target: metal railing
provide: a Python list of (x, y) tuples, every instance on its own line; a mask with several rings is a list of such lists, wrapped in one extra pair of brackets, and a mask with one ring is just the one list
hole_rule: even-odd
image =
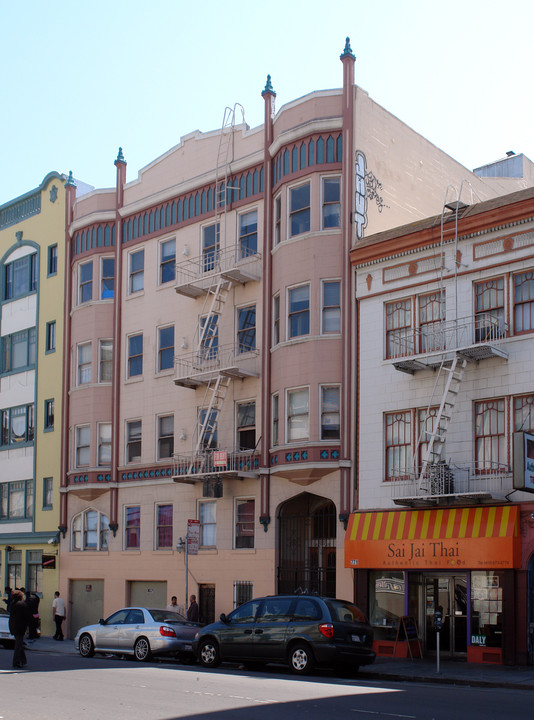
[(256, 348), (252, 349), (238, 343), (221, 346), (207, 345), (189, 353), (175, 357), (175, 380), (202, 375), (212, 375), (227, 369), (235, 368), (244, 375), (253, 376), (259, 376), (260, 370), (260, 351)]
[[(188, 454), (176, 454), (173, 458), (173, 476), (178, 477), (199, 477), (207, 475), (229, 474), (246, 475), (258, 473), (260, 456), (257, 450), (230, 450), (224, 451), (212, 449), (203, 451), (196, 455), (192, 453)], [(220, 464), (222, 460), (225, 460), (224, 464)], [(226, 453), (223, 457), (221, 453)]]
[(238, 245), (228, 248), (215, 248), (207, 250), (204, 254), (181, 262), (176, 264), (176, 287), (194, 283), (206, 288), (212, 285), (214, 275), (229, 273), (235, 270), (244, 275), (254, 278), (260, 278), (262, 273), (261, 254)]
[(389, 480), (392, 499), (397, 500), (411, 498), (418, 499), (478, 495), (487, 495), (493, 498), (502, 498), (513, 489), (512, 474), (506, 465), (488, 462), (471, 465), (457, 465), (450, 463), (440, 462), (429, 465), (424, 475), (420, 478), (420, 469), (415, 468), (395, 478)]
[(476, 315), (462, 318), (452, 321), (437, 321), (418, 328), (405, 328), (388, 332), (387, 340), (387, 358), (400, 358), (409, 356), (452, 351), (478, 344), (487, 343), (496, 346), (500, 345), (507, 336), (508, 326), (500, 317), (487, 313), (481, 313)]

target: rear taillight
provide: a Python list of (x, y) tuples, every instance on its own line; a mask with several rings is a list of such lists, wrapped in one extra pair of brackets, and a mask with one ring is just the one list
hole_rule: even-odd
[(159, 627), (159, 631), (161, 636), (168, 637), (176, 637), (176, 633), (175, 632), (171, 627), (164, 625)]
[(323, 623), (319, 625), (319, 630), (323, 636), (330, 639), (333, 638), (334, 634), (334, 627), (332, 623)]

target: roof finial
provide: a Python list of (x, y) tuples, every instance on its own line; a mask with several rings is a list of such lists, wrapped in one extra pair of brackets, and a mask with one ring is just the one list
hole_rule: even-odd
[(266, 84), (264, 89), (262, 92), (262, 97), (266, 94), (270, 94), (276, 97), (276, 93), (273, 88), (271, 81), (271, 76), (272, 75), (268, 74)]
[(72, 171), (69, 171), (69, 175), (67, 180), (65, 184), (66, 188), (68, 186), (77, 187), (76, 184), (75, 180), (74, 180)]
[(122, 147), (119, 147), (118, 156), (117, 154), (116, 162), (118, 162), (125, 163), (125, 159), (123, 153)]
[(354, 59), (355, 60), (356, 58), (352, 51), (350, 44), (350, 39), (347, 35), (346, 40), (345, 47), (343, 52), (340, 56), (340, 59), (343, 59), (345, 57), (350, 57)]

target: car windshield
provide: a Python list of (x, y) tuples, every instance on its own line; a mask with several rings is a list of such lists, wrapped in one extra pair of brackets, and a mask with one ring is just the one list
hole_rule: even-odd
[(366, 622), (365, 616), (358, 607), (353, 604), (352, 603), (338, 600), (326, 600), (326, 603), (331, 613), (332, 620), (340, 622)]
[(171, 611), (160, 609), (149, 609), (148, 611), (156, 623), (157, 622), (185, 622), (186, 618), (182, 615), (178, 613)]

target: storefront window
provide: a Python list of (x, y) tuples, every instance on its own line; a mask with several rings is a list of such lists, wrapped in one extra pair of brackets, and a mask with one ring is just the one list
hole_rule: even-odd
[(377, 639), (395, 639), (397, 626), (401, 617), (405, 615), (405, 573), (401, 571), (371, 571), (370, 576), (369, 601), (370, 602), (369, 611), (370, 623), (376, 628), (375, 635)]
[(471, 576), (471, 645), (491, 647), (502, 647), (502, 585), (503, 573), (498, 571), (472, 571)]

